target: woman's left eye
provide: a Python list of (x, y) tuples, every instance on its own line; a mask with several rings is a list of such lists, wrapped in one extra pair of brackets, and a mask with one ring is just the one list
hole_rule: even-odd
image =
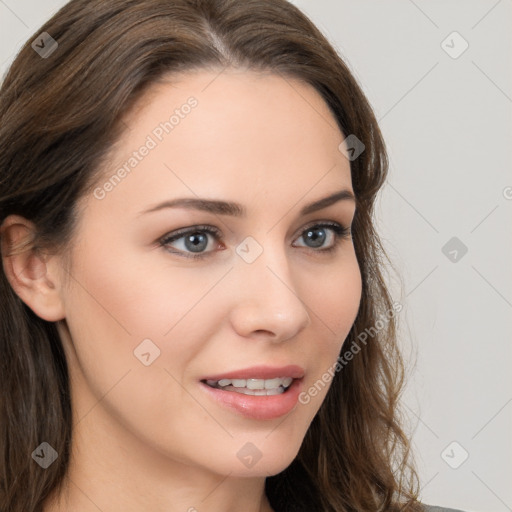
[[(208, 235), (211, 235), (218, 244), (221, 238), (221, 234), (220, 230), (212, 226), (194, 226), (194, 227), (181, 230), (167, 235), (160, 239), (159, 244), (171, 253), (180, 255), (189, 258), (203, 258), (211, 254), (216, 251), (204, 251), (209, 245)], [(343, 239), (351, 239), (351, 229), (343, 226), (338, 223), (330, 222), (326, 222), (305, 228), (299, 238), (311, 242), (310, 246), (305, 245), (317, 253), (329, 253), (334, 251)], [(181, 248), (174, 250), (170, 249), (171, 245), (176, 249), (176, 242), (181, 243)], [(330, 241), (327, 247), (323, 247), (326, 240)]]

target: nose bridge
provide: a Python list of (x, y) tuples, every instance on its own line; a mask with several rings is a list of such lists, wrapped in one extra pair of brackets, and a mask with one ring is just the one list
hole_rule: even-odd
[(299, 294), (295, 278), (290, 271), (290, 263), (286, 253), (286, 249), (278, 236), (266, 236), (262, 244), (250, 236), (236, 249), (240, 256), (235, 269), (238, 284), (232, 318), (235, 329), (243, 336), (250, 336), (252, 332), (265, 331), (272, 334), (272, 338), (281, 341), (292, 337), (310, 322), (309, 314), (307, 308)]

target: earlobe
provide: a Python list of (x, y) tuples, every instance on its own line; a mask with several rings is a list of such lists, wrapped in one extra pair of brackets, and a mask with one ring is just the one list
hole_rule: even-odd
[(48, 265), (49, 257), (32, 245), (32, 241), (34, 237), (35, 227), (33, 223), (18, 215), (11, 215), (5, 219), (0, 228), (2, 261), (5, 274), (13, 290), (34, 313), (43, 319), (49, 321), (58, 321), (65, 317), (62, 300), (59, 292), (60, 288), (59, 277), (53, 268)]

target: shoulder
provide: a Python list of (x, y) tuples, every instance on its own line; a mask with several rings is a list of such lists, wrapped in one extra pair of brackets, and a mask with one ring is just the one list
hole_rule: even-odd
[(424, 512), (463, 512), (462, 510), (442, 507), (423, 504), (424, 510)]

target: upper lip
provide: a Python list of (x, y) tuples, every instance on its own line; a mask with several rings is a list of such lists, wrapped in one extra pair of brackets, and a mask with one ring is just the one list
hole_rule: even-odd
[(235, 370), (220, 374), (210, 375), (200, 380), (211, 380), (218, 381), (222, 379), (269, 379), (281, 377), (290, 377), (298, 380), (304, 376), (304, 370), (301, 366), (295, 365), (289, 365), (277, 367), (261, 365), (248, 368)]

